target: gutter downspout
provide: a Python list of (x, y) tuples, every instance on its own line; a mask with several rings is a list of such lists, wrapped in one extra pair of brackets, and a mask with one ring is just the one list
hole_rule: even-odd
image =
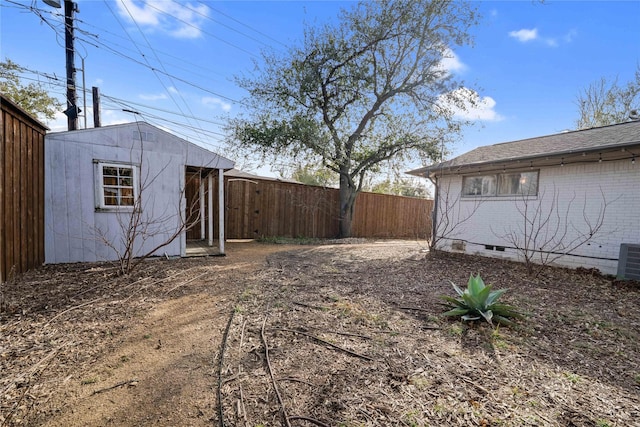
[(437, 227), (438, 199), (439, 201), (439, 190), (437, 176), (432, 177), (428, 176), (427, 177), (431, 182), (434, 186), (435, 190), (434, 191), (434, 205), (432, 215), (432, 224), (431, 239), (430, 250), (435, 248), (435, 243)]

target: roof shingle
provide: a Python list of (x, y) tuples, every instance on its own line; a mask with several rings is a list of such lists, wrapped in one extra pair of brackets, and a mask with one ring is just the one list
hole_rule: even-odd
[(640, 121), (633, 121), (624, 123), (589, 129), (572, 131), (480, 147), (447, 161), (408, 172), (414, 175), (420, 175), (424, 176), (436, 169), (449, 169), (491, 162), (498, 162), (513, 161), (523, 159), (533, 159), (540, 157), (556, 156), (577, 153), (585, 153), (596, 152), (605, 148), (617, 148), (633, 145), (640, 144)]

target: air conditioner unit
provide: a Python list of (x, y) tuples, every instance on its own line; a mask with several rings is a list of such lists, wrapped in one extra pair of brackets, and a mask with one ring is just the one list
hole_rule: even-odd
[(618, 278), (623, 279), (640, 280), (640, 244), (631, 244), (623, 243), (620, 247), (620, 252), (618, 264), (617, 275)]

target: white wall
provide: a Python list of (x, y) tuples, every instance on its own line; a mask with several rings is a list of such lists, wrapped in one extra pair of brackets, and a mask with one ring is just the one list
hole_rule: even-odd
[[(620, 243), (640, 243), (640, 163), (633, 164), (629, 159), (619, 161), (559, 166), (541, 169), (539, 173), (539, 189), (537, 197), (531, 197), (525, 202), (522, 197), (461, 198), (462, 176), (440, 177), (438, 217), (439, 222), (448, 215), (452, 219), (449, 234), (438, 244), (441, 249), (450, 250), (452, 241), (458, 239), (465, 241), (465, 252), (491, 256), (519, 259), (518, 251), (508, 247), (515, 246), (507, 234), (515, 232), (521, 239), (524, 235), (524, 208), (530, 218), (538, 211), (546, 219), (549, 212), (553, 212), (547, 225), (542, 227), (538, 242), (558, 241), (561, 236), (566, 247), (570, 245), (572, 240), (589, 231), (589, 223), (595, 226), (605, 204), (604, 222), (599, 232), (587, 243), (572, 252), (573, 256), (563, 256), (554, 261), (555, 264), (574, 268), (580, 266), (589, 268), (594, 267), (606, 274), (616, 274)], [(501, 246), (506, 247), (504, 252), (486, 249), (485, 245)], [(449, 203), (445, 200), (447, 195), (449, 188)], [(560, 252), (562, 247), (555, 247)], [(550, 243), (547, 248), (555, 245)]]
[[(234, 166), (232, 162), (145, 123), (134, 123), (100, 128), (50, 134), (45, 137), (45, 263), (104, 261), (117, 259), (116, 252), (102, 242), (102, 236), (107, 236), (111, 243), (122, 248), (122, 225), (127, 223), (131, 213), (100, 210), (96, 208), (96, 191), (95, 160), (119, 163), (132, 163), (140, 166), (140, 181), (145, 188), (142, 193), (143, 221), (153, 226), (147, 235), (137, 240), (136, 255), (142, 255), (161, 243), (180, 226), (184, 212), (185, 165), (227, 168)], [(156, 255), (181, 256), (185, 240), (182, 236), (157, 251)], [(151, 132), (150, 140), (141, 142), (134, 132), (140, 131)]]

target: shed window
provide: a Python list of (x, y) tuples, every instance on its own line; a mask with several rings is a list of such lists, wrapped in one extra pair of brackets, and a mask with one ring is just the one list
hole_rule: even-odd
[(512, 196), (516, 195), (533, 196), (537, 195), (538, 187), (538, 171), (528, 171), (526, 172), (514, 172), (463, 177), (463, 184), (462, 195), (467, 197), (480, 196), (486, 197), (495, 196)]
[(133, 165), (105, 163), (98, 163), (97, 183), (98, 191), (98, 207), (105, 209), (119, 207), (133, 207), (137, 196), (137, 168)]

